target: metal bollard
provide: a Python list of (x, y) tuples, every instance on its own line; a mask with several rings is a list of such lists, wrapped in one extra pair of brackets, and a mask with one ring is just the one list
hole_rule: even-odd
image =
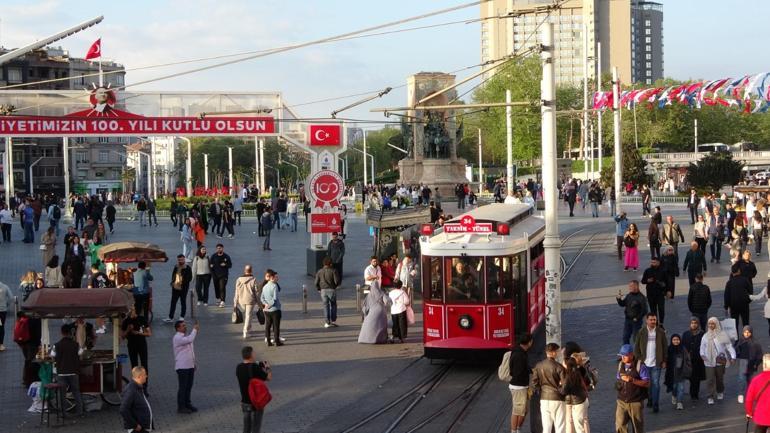
[(195, 319), (195, 292), (196, 291), (192, 290), (189, 297), (190, 299), (190, 312), (191, 312), (190, 316)]
[(308, 296), (306, 284), (302, 284), (302, 312), (306, 314), (307, 312), (308, 314), (307, 304), (307, 300)]
[(356, 312), (361, 312), (361, 284), (356, 284)]

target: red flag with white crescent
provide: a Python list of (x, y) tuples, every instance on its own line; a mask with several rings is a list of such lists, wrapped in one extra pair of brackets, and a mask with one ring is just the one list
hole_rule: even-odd
[(101, 38), (99, 38), (92, 44), (87, 53), (85, 57), (85, 60), (89, 60), (102, 57), (101, 56)]

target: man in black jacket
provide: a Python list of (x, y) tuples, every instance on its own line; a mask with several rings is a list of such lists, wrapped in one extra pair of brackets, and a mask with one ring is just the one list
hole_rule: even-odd
[(511, 431), (518, 433), (522, 428), (528, 409), (529, 396), (528, 394), (531, 370), (529, 366), (528, 357), (528, 350), (533, 346), (533, 337), (528, 333), (519, 337), (517, 346), (511, 351), (509, 367), (511, 378), (509, 385), (512, 400)]
[(220, 307), (225, 307), (226, 292), (226, 288), (229, 276), (229, 270), (232, 266), (232, 261), (229, 255), (224, 252), (224, 248), (222, 244), (217, 244), (215, 253), (211, 255), (209, 260), (214, 284), (215, 293)]
[(174, 317), (177, 301), (181, 302), (180, 320), (184, 321), (186, 313), (186, 301), (190, 283), (192, 280), (192, 272), (190, 268), (186, 263), (185, 257), (182, 253), (177, 256), (177, 265), (173, 268), (172, 272), (170, 285), (172, 290), (169, 314), (163, 321), (170, 324), (174, 321)]
[(687, 300), (688, 308), (694, 317), (697, 317), (702, 329), (704, 329), (707, 321), (709, 308), (712, 304), (712, 300), (709, 286), (703, 284), (703, 275), (699, 273), (695, 277), (695, 283), (690, 287)]
[(550, 432), (555, 427), (555, 432), (561, 432), (565, 431), (565, 407), (564, 396), (560, 391), (561, 385), (565, 380), (566, 376), (564, 367), (556, 360), (559, 350), (559, 345), (555, 343), (548, 343), (545, 348), (546, 358), (535, 366), (533, 373), (532, 383), (535, 388), (540, 390), (540, 412), (543, 432)]
[(651, 266), (644, 271), (641, 282), (646, 285), (646, 291), (647, 299), (649, 303), (650, 311), (656, 314), (660, 319), (661, 325), (665, 316), (665, 300), (666, 278), (665, 274), (662, 269), (658, 258), (651, 259)]
[(639, 292), (639, 282), (635, 280), (629, 281), (629, 293), (623, 298), (619, 290), (616, 300), (619, 306), (624, 307), (624, 314), (625, 318), (623, 336), (623, 344), (629, 344), (632, 337), (635, 339), (636, 335), (639, 331), (644, 321), (643, 319), (646, 315), (648, 311), (647, 300), (645, 296)]
[[(724, 298), (724, 307), (726, 311), (736, 322), (736, 329), (742, 329), (743, 326), (749, 325), (749, 304), (751, 300), (749, 296), (753, 291), (748, 279), (741, 275), (741, 268), (738, 264), (734, 264), (731, 270), (731, 276), (727, 282), (725, 287)], [(743, 325), (739, 325), (738, 320), (740, 316)]]
[(153, 416), (151, 407), (143, 391), (143, 386), (147, 379), (147, 373), (143, 367), (138, 366), (132, 369), (132, 380), (123, 391), (121, 399), (120, 412), (123, 422), (124, 428), (131, 432), (143, 432), (153, 429)]
[(57, 381), (64, 386), (64, 393), (68, 390), (73, 394), (76, 404), (76, 412), (78, 416), (84, 416), (84, 408), (79, 387), (79, 378), (78, 374), (80, 369), (79, 345), (72, 337), (72, 327), (67, 324), (61, 326), (61, 334), (62, 338), (56, 343), (54, 348), (55, 354), (54, 358), (57, 371)]
[(315, 285), (321, 296), (324, 305), (325, 317), (324, 328), (332, 327), (336, 327), (337, 309), (336, 290), (340, 283), (339, 275), (332, 266), (333, 266), (331, 257), (326, 257), (323, 262), (324, 267), (317, 272), (315, 280)]

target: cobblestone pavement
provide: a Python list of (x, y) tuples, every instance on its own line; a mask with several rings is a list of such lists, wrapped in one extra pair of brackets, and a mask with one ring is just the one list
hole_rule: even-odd
[[(281, 332), (287, 340), (283, 348), (265, 348), (261, 333), (252, 335), (247, 343), (256, 346), (258, 357), (274, 364), (274, 379), (270, 386), (274, 397), (265, 416), (265, 433), (312, 431), (312, 425), (348, 426), (355, 408), (372, 406), (370, 401), (387, 395), (388, 384), (410, 379), (402, 373), (407, 366), (415, 366), (415, 371), (425, 371), (424, 361), (412, 364), (422, 353), (419, 333), (411, 332), (407, 345), (366, 346), (355, 344), (360, 322), (353, 288), (371, 252), (371, 240), (361, 218), (350, 218), (344, 281), (340, 297), (340, 328), (323, 329), (320, 303), (304, 270), (307, 233), (273, 232), (273, 252), (264, 252), (255, 233), (256, 221), (245, 219), (234, 240), (208, 238), (209, 248), (221, 241), (234, 261), (228, 293), (231, 302), (234, 280), (246, 263), (254, 264), (257, 273), (270, 266), (280, 272), (284, 313)], [(177, 415), (175, 409), (176, 382), (170, 341), (174, 330), (160, 321), (168, 310), (171, 264), (154, 265), (156, 317), (150, 342), (150, 400), (157, 420), (156, 427), (160, 432), (234, 432), (242, 430), (234, 368), (239, 361), (239, 350), (243, 343), (239, 325), (229, 324), (230, 308), (209, 308), (195, 310), (202, 327), (195, 349), (199, 364), (192, 399), (200, 411), (192, 415)], [(583, 345), (600, 371), (600, 388), (592, 393), (590, 414), (593, 432), (613, 432), (615, 400), (613, 374), (622, 325), (622, 313), (613, 296), (627, 285), (627, 280), (642, 273), (624, 273), (613, 253), (614, 223), (606, 216), (596, 220), (579, 209), (575, 218), (561, 218), (562, 230), (586, 229), (566, 243), (563, 253), (568, 264), (594, 231), (598, 233), (562, 284), (564, 308), (564, 340), (576, 340)], [(666, 433), (699, 431), (718, 432), (742, 432), (745, 424), (740, 406), (736, 402), (736, 383), (734, 371), (728, 371), (726, 399), (713, 407), (688, 404), (685, 411), (673, 411), (668, 393), (661, 396), (661, 414), (646, 413), (647, 431)], [(0, 431), (38, 431), (48, 429), (40, 426), (39, 415), (25, 412), (31, 402), (20, 385), (22, 357), (6, 330), (7, 351), (0, 355)], [(503, 426), (498, 430), (505, 433), (510, 397), (503, 383), (493, 379), (478, 398), (460, 431), (494, 431), (476, 428), (484, 423)], [(14, 241), (10, 246), (0, 245), (0, 279), (15, 291), (21, 273), (28, 268), (42, 269), (42, 257), (36, 245)], [(171, 256), (182, 250), (178, 235), (165, 220), (160, 227), (141, 228), (134, 222), (119, 221), (111, 241), (148, 240), (163, 246)], [(55, 429), (64, 432), (120, 432), (122, 425), (116, 407), (105, 407)], [(686, 307), (686, 279), (679, 278), (677, 298), (667, 304), (666, 329), (683, 332), (689, 318)], [(706, 283), (711, 285), (715, 300), (712, 314), (722, 317), (721, 294), (729, 267), (724, 263), (710, 268)], [(763, 348), (770, 342), (759, 303), (752, 306), (752, 322)], [(301, 313), (302, 284), (310, 286), (308, 314)], [(766, 254), (756, 261), (759, 269), (758, 287), (769, 269)], [(690, 227), (683, 206), (673, 210), (687, 235)], [(643, 231), (648, 221), (632, 216)], [(22, 239), (18, 224), (13, 230), (14, 239)], [(638, 205), (626, 207), (635, 216)], [(108, 333), (101, 343), (112, 340)]]

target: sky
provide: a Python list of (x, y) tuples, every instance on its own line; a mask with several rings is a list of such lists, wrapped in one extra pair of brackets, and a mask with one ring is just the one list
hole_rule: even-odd
[[(102, 23), (55, 43), (68, 50), (71, 57), (83, 57), (92, 42), (101, 36), (104, 57), (126, 65), (126, 85), (218, 62), (212, 61), (133, 71), (132, 68), (235, 53), (267, 49), (320, 39), (467, 3), (463, 1), (390, 0), (384, 3), (367, 0), (133, 0), (129, 2), (62, 0), (0, 0), (0, 45), (10, 48), (19, 47), (99, 15), (105, 15)], [(406, 104), (405, 82), (408, 76), (421, 71), (457, 72), (458, 80), (478, 70), (472, 67), (480, 62), (480, 26), (478, 22), (464, 23), (479, 17), (479, 6), (472, 7), (391, 28), (383, 31), (460, 21), (451, 25), (312, 46), (179, 77), (128, 88), (133, 90), (281, 92), (287, 104), (292, 105), (365, 92), (375, 93), (389, 86), (395, 88), (390, 94), (339, 115), (358, 119), (386, 120), (381, 113), (370, 113), (369, 108), (402, 106)], [(764, 18), (770, 15), (770, 0), (660, 0), (664, 8), (664, 70), (666, 76), (678, 79), (715, 79), (770, 70), (770, 56), (762, 54)], [(357, 100), (357, 97), (295, 107), (300, 117), (328, 117), (331, 112)], [(461, 93), (473, 86), (472, 82), (459, 89)]]

